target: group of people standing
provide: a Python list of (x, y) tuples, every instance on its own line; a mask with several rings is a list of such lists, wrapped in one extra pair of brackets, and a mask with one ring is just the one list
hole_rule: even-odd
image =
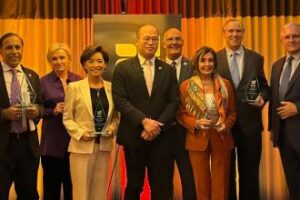
[[(182, 55), (184, 39), (179, 29), (171, 28), (164, 33), (163, 41), (166, 57), (164, 61), (155, 57), (159, 42), (159, 31), (153, 24), (146, 24), (139, 27), (136, 33), (137, 56), (116, 64), (111, 83), (101, 78), (109, 60), (109, 54), (99, 45), (88, 46), (80, 55), (80, 62), (87, 76), (83, 78), (69, 71), (71, 60), (69, 47), (63, 43), (55, 43), (50, 46), (46, 57), (53, 70), (40, 79), (36, 73), (20, 64), (22, 59), (24, 42), (20, 36), (14, 33), (6, 33), (0, 37), (0, 54), (2, 58), (0, 69), (0, 163), (0, 199), (8, 199), (9, 189), (13, 181), (19, 199), (39, 199), (36, 187), (37, 172), (40, 153), (43, 169), (44, 199), (60, 199), (61, 183), (64, 190), (64, 199), (90, 200), (107, 198), (108, 165), (115, 134), (117, 143), (123, 146), (125, 158), (127, 179), (124, 200), (139, 200), (147, 172), (152, 200), (172, 200), (173, 188), (174, 160), (176, 161), (182, 184), (182, 196), (184, 200), (202, 199), (223, 200), (235, 200), (260, 199), (259, 188), (259, 169), (262, 147), (262, 109), (269, 100), (269, 125), (274, 145), (279, 148), (290, 194), (290, 200), (300, 200), (300, 151), (299, 147), (300, 137), (296, 130), (300, 125), (299, 113), (300, 105), (300, 24), (290, 23), (283, 26), (281, 32), (281, 40), (286, 52), (286, 56), (276, 61), (272, 67), (270, 88), (264, 73), (264, 57), (242, 45), (245, 30), (242, 22), (237, 19), (228, 19), (222, 29), (226, 44), (225, 48), (217, 52), (213, 48), (204, 46), (197, 50), (192, 61)], [(253, 80), (258, 86), (258, 93), (252, 101), (248, 101), (246, 95)], [(35, 97), (31, 107), (19, 94), (27, 93), (29, 87), (33, 89)], [(40, 146), (38, 140), (36, 126), (41, 118), (43, 119)], [(239, 174), (239, 198), (236, 192), (236, 161)]]

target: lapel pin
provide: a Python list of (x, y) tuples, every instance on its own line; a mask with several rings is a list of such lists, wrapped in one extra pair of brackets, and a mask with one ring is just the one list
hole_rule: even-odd
[(160, 70), (163, 68), (160, 66), (157, 68)]
[(188, 64), (185, 60), (183, 63), (184, 66), (187, 66)]

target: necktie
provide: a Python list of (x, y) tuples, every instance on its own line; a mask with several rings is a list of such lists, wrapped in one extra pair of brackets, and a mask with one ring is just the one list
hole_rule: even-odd
[(286, 66), (283, 72), (281, 82), (279, 89), (279, 100), (281, 101), (283, 100), (288, 88), (289, 83), (291, 74), (292, 63), (293, 57), (291, 56), (287, 59), (286, 63), (287, 62)]
[(238, 54), (239, 53), (235, 52), (231, 54), (232, 59), (230, 65), (230, 70), (232, 78), (235, 88), (237, 88), (239, 84), (240, 80), (239, 69), (237, 61), (237, 58), (236, 58)]
[(146, 60), (144, 66), (144, 76), (146, 83), (147, 88), (149, 96), (151, 95), (153, 83), (152, 70), (151, 71), (152, 64), (150, 60)]
[[(15, 68), (11, 69), (12, 74), (11, 89), (11, 105), (18, 104), (20, 103), (20, 99), (21, 89), (20, 84), (17, 78), (17, 72)], [(22, 131), (22, 120), (13, 120), (11, 124), (11, 132), (17, 133), (21, 133)]]
[(177, 61), (172, 61), (171, 66), (175, 68), (177, 63), (175, 62)]

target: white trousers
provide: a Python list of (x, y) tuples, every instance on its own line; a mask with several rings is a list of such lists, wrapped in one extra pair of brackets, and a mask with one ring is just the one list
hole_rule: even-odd
[(80, 154), (71, 152), (70, 157), (70, 168), (73, 190), (73, 200), (106, 200), (107, 198), (108, 173), (108, 168), (110, 155), (110, 151), (99, 151), (99, 145), (95, 143), (94, 149), (92, 154)]

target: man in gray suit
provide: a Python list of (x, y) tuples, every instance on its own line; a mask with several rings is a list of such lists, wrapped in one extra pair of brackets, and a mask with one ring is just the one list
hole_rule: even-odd
[[(264, 62), (264, 58), (259, 54), (246, 48), (242, 44), (243, 37), (245, 31), (242, 23), (236, 19), (230, 19), (223, 25), (223, 32), (226, 43), (226, 47), (217, 53), (217, 70), (220, 75), (231, 82), (235, 89), (235, 99), (238, 116), (232, 131), (236, 147), (239, 177), (239, 199), (243, 200), (247, 199), (252, 200), (259, 200), (259, 168), (261, 156), (262, 144), (262, 138), (261, 133), (263, 130), (261, 110), (269, 98), (269, 89), (263, 68)], [(235, 165), (235, 150), (233, 150), (232, 157), (229, 188), (229, 200), (236, 200)], [(246, 101), (246, 92), (248, 91), (249, 85), (253, 81), (259, 83), (260, 92), (255, 101), (251, 102)]]
[(280, 153), (290, 195), (290, 199), (295, 200), (300, 200), (300, 136), (299, 132), (300, 128), (300, 117), (299, 113), (300, 107), (300, 34), (300, 24), (290, 23), (283, 26), (281, 33), (281, 42), (286, 51), (286, 55), (275, 62), (272, 67), (271, 80), (271, 96), (269, 108), (269, 129), (271, 132), (274, 146), (279, 148)]
[[(183, 200), (192, 200), (196, 199), (196, 195), (191, 165), (188, 152), (185, 149), (185, 138), (186, 130), (175, 120), (170, 128), (171, 142), (171, 147), (172, 155), (177, 165), (181, 179)], [(182, 56), (182, 49), (184, 40), (181, 31), (176, 28), (169, 28), (164, 34), (164, 39), (163, 44), (165, 51), (166, 57), (165, 61), (169, 64), (176, 69), (176, 75), (179, 86), (185, 80), (191, 77), (192, 75), (191, 61), (187, 58)]]
[(127, 177), (127, 182), (124, 200), (135, 200), (140, 199), (140, 193), (142, 192), (146, 169), (147, 169), (151, 191), (151, 200), (165, 200), (170, 199), (172, 184), (173, 170), (173, 162), (170, 150), (170, 135), (168, 130), (171, 124), (174, 120), (176, 111), (179, 103), (178, 90), (178, 86), (175, 69), (155, 57), (159, 41), (159, 33), (157, 28), (149, 23), (141, 26), (138, 30), (136, 36), (136, 43), (138, 55), (121, 62), (117, 64), (113, 77), (112, 86), (113, 99), (116, 107), (121, 112), (121, 118), (117, 136), (117, 143), (124, 146)]

